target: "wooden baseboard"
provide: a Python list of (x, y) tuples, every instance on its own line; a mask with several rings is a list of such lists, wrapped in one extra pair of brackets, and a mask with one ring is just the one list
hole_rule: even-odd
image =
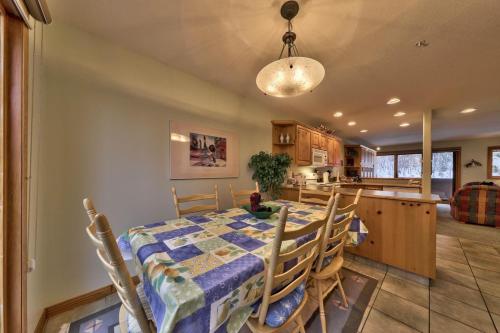
[[(75, 297), (53, 305), (45, 308), (38, 322), (34, 332), (37, 333), (43, 333), (46, 324), (49, 319), (50, 318), (65, 312), (72, 310), (76, 308), (99, 300), (116, 292), (116, 288), (112, 285), (108, 285), (98, 289)], [(137, 285), (140, 281), (138, 277), (134, 275), (133, 282)]]

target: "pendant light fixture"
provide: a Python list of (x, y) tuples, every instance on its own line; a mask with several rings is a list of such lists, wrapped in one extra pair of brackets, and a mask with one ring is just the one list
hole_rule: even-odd
[[(311, 91), (323, 80), (325, 73), (325, 69), (321, 63), (313, 59), (299, 56), (297, 48), (295, 44), (296, 35), (292, 30), (292, 24), (291, 20), (298, 14), (299, 8), (297, 1), (286, 1), (281, 8), (281, 16), (288, 21), (288, 31), (284, 33), (282, 38), (283, 44), (279, 59), (267, 65), (261, 69), (257, 76), (256, 81), (258, 88), (266, 94), (277, 97), (287, 97), (298, 96)], [(285, 48), (288, 56), (282, 58)]]

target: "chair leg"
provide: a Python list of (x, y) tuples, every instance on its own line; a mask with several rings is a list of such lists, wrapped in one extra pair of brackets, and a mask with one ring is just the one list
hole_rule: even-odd
[(325, 313), (324, 304), (320, 281), (316, 280), (315, 281), (319, 306), (320, 318), (322, 330), (323, 333), (327, 333), (326, 320), (326, 315)]
[(338, 286), (341, 293), (342, 298), (344, 303), (344, 305), (347, 309), (348, 305), (347, 299), (342, 285), (342, 283), (339, 275), (337, 272), (336, 277), (338, 281)]
[(296, 322), (299, 328), (299, 332), (302, 333), (306, 333), (305, 330), (304, 323), (300, 314), (299, 314), (296, 319)]

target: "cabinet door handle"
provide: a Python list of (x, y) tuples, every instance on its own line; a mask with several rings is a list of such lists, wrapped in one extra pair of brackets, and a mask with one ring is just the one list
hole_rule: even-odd
[(382, 211), (378, 210), (377, 213), (379, 215), (383, 214), (382, 213)]
[(373, 242), (371, 239), (370, 244), (374, 244), (374, 240)]
[(421, 204), (419, 203), (415, 204), (418, 206), (421, 206)]
[(410, 203), (409, 206), (413, 207), (413, 203)]
[(428, 211), (426, 211), (426, 214), (430, 214), (430, 212)]
[(403, 206), (407, 204), (404, 202), (401, 203), (402, 207)]

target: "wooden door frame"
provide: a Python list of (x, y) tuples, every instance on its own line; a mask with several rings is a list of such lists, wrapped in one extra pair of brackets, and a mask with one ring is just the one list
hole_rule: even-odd
[(3, 268), (4, 308), (3, 306), (4, 332), (27, 333), (27, 253), (28, 249), (27, 238), (27, 145), (28, 132), (27, 128), (28, 114), (27, 110), (28, 86), (28, 29), (23, 21), (5, 12), (2, 7), (2, 13), (4, 24), (3, 38), (4, 42), (3, 57), (4, 61), (3, 74), (3, 91), (4, 97), (2, 106), (3, 120), (3, 168), (4, 172), (3, 189), (3, 247), (4, 253)]

